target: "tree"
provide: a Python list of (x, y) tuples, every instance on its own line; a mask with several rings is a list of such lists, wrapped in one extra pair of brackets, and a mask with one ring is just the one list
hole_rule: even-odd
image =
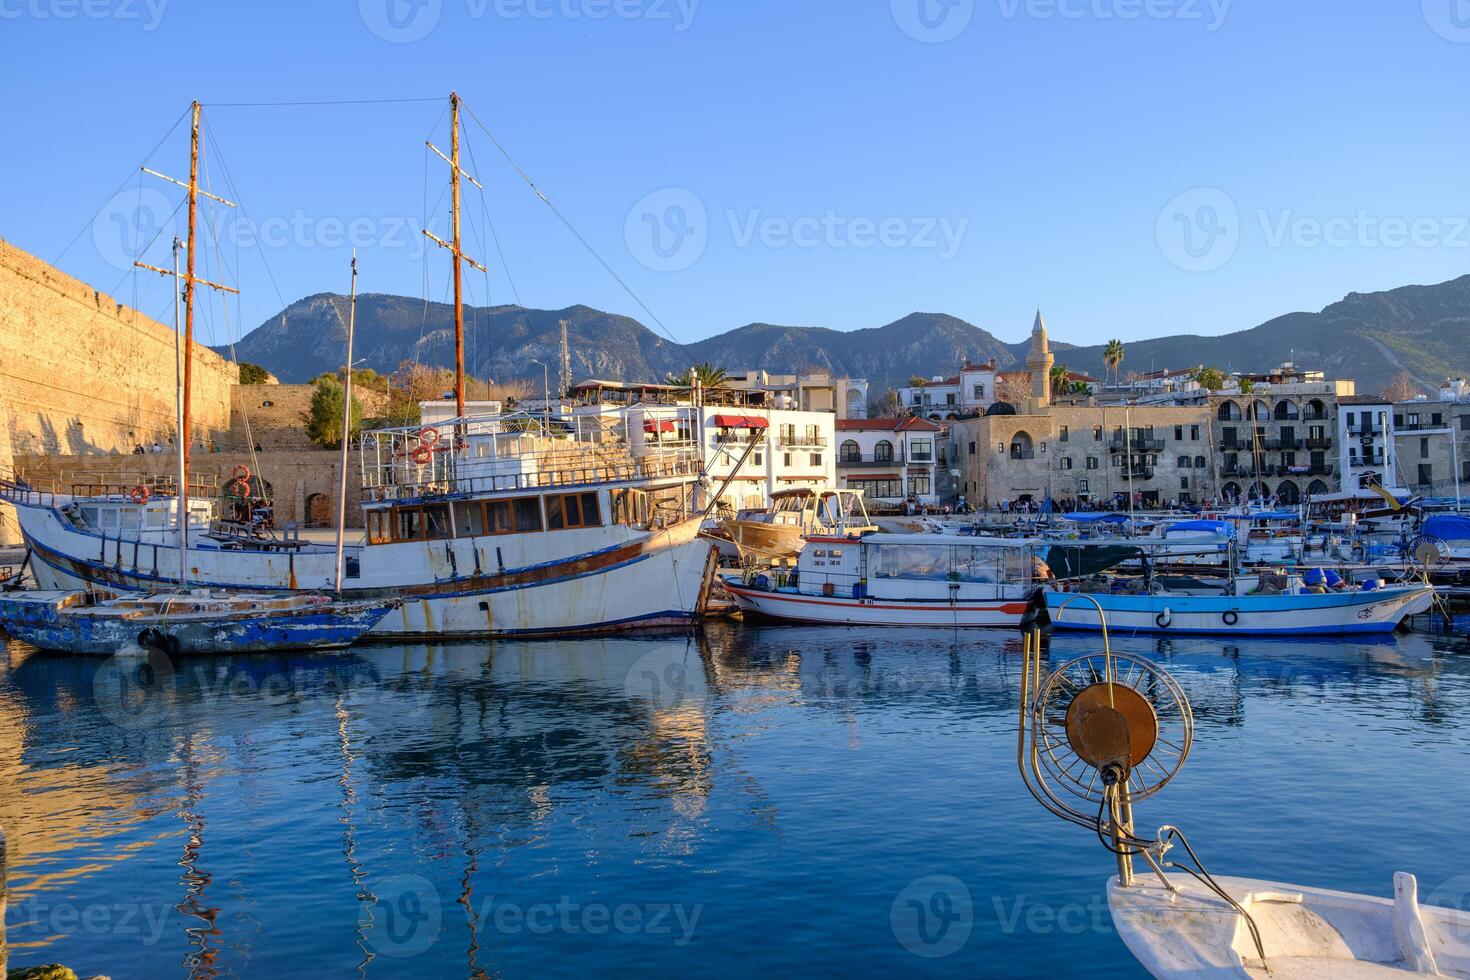
[(898, 393), (891, 388), (880, 392), (874, 392), (870, 395), (867, 406), (869, 417), (876, 418), (882, 418), (895, 417), (899, 411)]
[(1190, 378), (1204, 388), (1211, 391), (1217, 391), (1224, 388), (1226, 380), (1224, 373), (1217, 368), (1201, 366), (1190, 372)]
[(1071, 384), (1067, 364), (1054, 364), (1049, 373), (1050, 389), (1053, 397), (1060, 397), (1068, 393)]
[(1250, 394), (1254, 392), (1256, 386), (1254, 382), (1248, 378), (1242, 378), (1239, 383), (1239, 389), (1242, 394)]
[(1410, 401), (1422, 393), (1422, 389), (1410, 373), (1402, 371), (1395, 376), (1383, 390), (1380, 395), (1385, 401), (1394, 402)]
[[(333, 375), (324, 375), (315, 381), (311, 403), (305, 419), (307, 434), (313, 443), (322, 448), (340, 448), (341, 442), (344, 389)], [(361, 431), (362, 411), (357, 398), (352, 397), (349, 436), (354, 439)]]
[(1025, 403), (1031, 394), (1030, 378), (1028, 372), (1009, 372), (998, 375), (996, 386), (996, 400), (1015, 406), (1019, 406)]
[(928, 379), (918, 375), (912, 375), (909, 380), (908, 388), (924, 387), (928, 382)]
[(271, 377), (270, 373), (260, 365), (248, 362), (240, 362), (238, 366), (239, 372), (239, 383), (243, 385), (251, 385), (266, 384)]
[(1124, 359), (1125, 349), (1121, 340), (1113, 339), (1107, 342), (1103, 354), (1103, 358), (1105, 365), (1114, 371), (1115, 387), (1118, 383), (1118, 373), (1120, 366)]
[(727, 380), (728, 376), (726, 371), (711, 362), (702, 362), (693, 365), (685, 371), (677, 375), (669, 374), (669, 383), (677, 386), (692, 387), (697, 379), (700, 386), (706, 388), (719, 387)]

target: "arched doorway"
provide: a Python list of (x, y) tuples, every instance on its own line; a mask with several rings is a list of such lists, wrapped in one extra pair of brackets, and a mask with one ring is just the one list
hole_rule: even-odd
[(1241, 411), (1238, 405), (1234, 401), (1226, 400), (1221, 403), (1217, 412), (1217, 416), (1220, 421), (1240, 421), (1242, 417)]
[(1299, 487), (1293, 481), (1283, 481), (1277, 489), (1277, 496), (1280, 503), (1287, 505), (1296, 505), (1300, 503), (1301, 495)]
[(334, 517), (330, 499), (326, 493), (313, 493), (306, 498), (305, 505), (306, 510), (305, 519), (305, 527), (327, 527), (333, 524)]
[(852, 440), (845, 440), (840, 444), (839, 455), (839, 461), (843, 462), (852, 463), (861, 462), (861, 451), (857, 442)]
[(1011, 459), (1022, 460), (1034, 458), (1034, 444), (1032, 439), (1026, 431), (1016, 432), (1011, 441), (1009, 454)]
[(1281, 421), (1293, 421), (1299, 418), (1299, 413), (1297, 405), (1293, 402), (1289, 400), (1284, 399), (1276, 404), (1274, 415), (1276, 420)]
[(1262, 482), (1256, 482), (1251, 485), (1249, 493), (1250, 500), (1258, 500), (1266, 498), (1271, 494), (1269, 490)]
[(1229, 500), (1236, 500), (1240, 498), (1242, 493), (1240, 485), (1232, 481), (1226, 483), (1222, 489), (1223, 497)]
[(1307, 491), (1308, 495), (1315, 497), (1329, 493), (1329, 487), (1324, 481), (1318, 480), (1313, 480), (1308, 486)]
[(1269, 406), (1263, 401), (1258, 399), (1253, 402), (1251, 408), (1251, 414), (1254, 421), (1269, 421), (1271, 418), (1271, 411)]

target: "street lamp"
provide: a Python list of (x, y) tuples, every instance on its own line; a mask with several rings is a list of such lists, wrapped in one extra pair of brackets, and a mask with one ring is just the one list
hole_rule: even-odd
[(530, 362), (543, 367), (543, 425), (549, 435), (549, 374), (547, 365), (543, 362), (534, 359)]

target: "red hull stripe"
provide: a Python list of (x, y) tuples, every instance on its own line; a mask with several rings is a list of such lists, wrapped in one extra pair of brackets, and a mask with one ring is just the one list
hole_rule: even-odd
[(1027, 602), (1007, 603), (996, 606), (951, 606), (939, 601), (922, 604), (862, 603), (856, 600), (833, 601), (809, 597), (799, 597), (744, 589), (732, 586), (727, 581), (726, 588), (739, 595), (776, 601), (843, 607), (856, 606), (867, 609), (926, 611), (942, 610), (960, 612), (994, 612), (1017, 615), (1024, 614), (1028, 608)]

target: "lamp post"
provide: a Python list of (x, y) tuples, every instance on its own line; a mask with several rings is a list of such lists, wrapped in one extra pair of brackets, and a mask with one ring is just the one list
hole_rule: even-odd
[(549, 433), (549, 373), (546, 363), (534, 359), (530, 362), (543, 367), (543, 426)]

